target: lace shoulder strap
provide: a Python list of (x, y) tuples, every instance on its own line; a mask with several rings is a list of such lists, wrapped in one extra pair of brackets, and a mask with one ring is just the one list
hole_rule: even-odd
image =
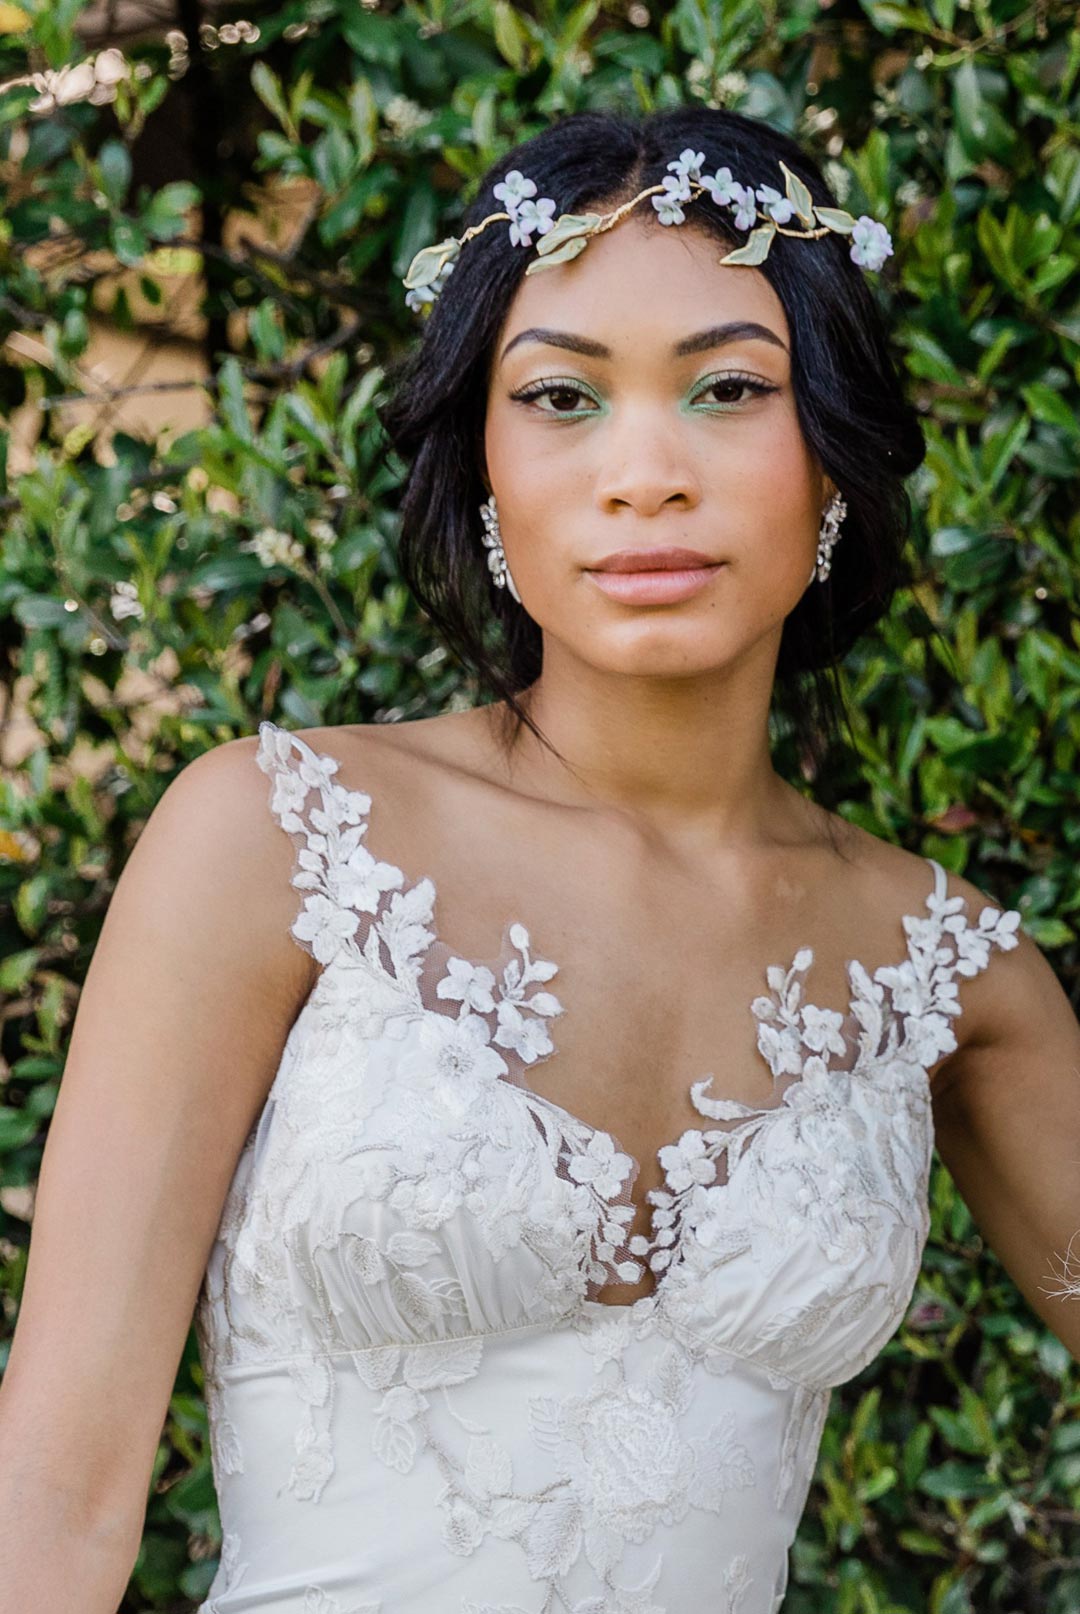
[(977, 922), (972, 922), (966, 897), (947, 895), (947, 872), (936, 859), (926, 858), (934, 873), (934, 887), (926, 901), (926, 916), (906, 916), (903, 921), (908, 937), (908, 958), (899, 966), (875, 972), (875, 977), (891, 987), (893, 1006), (903, 1016), (905, 1045), (914, 1058), (927, 1067), (956, 1049), (957, 1041), (951, 1023), (962, 1011), (958, 978), (976, 976), (988, 966), (994, 947), (1004, 952), (1015, 948), (1022, 916), (1018, 909), (1002, 910), (989, 903), (981, 908)]
[(431, 918), (434, 890), (430, 880), (421, 880), (408, 888), (402, 869), (374, 857), (364, 844), (372, 802), (369, 793), (343, 786), (335, 777), (339, 759), (316, 752), (299, 736), (267, 720), (259, 724), (256, 763), (271, 780), (270, 812), (292, 839), (296, 854), (291, 884), (304, 894), (301, 909), (291, 927), (291, 935), (322, 965), (363, 958), (381, 964), (378, 948), (387, 946), (398, 974), (408, 977), (410, 960), (433, 938), (423, 921)]

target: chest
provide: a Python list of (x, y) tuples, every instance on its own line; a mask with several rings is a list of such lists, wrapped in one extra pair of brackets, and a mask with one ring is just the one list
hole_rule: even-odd
[(242, 1161), (214, 1260), (235, 1337), (278, 1357), (310, 1348), (341, 1350), (492, 1334), (617, 1307), (643, 1324), (656, 1306), (664, 1327), (802, 1382), (838, 1381), (893, 1331), (913, 1287), (928, 1226), (926, 1194), (933, 1133), (923, 1071), (902, 1061), (862, 1077), (811, 1064), (776, 1107), (745, 1113), (697, 1088), (697, 1126), (659, 1151), (664, 1187), (649, 1195), (649, 1232), (635, 1232), (632, 1190), (639, 1169), (612, 1134), (597, 1131), (510, 1076), (500, 1043), (463, 1031), (464, 1022), (418, 1004), (407, 988), (353, 963), (327, 970), (294, 1029), (263, 1115)]
[[(852, 1014), (851, 959), (892, 962), (905, 953), (905, 932), (895, 911), (876, 910), (858, 886), (835, 890), (812, 857), (736, 857), (723, 866), (675, 856), (616, 824), (563, 826), (542, 815), (527, 814), (481, 848), (467, 812), (441, 813), (425, 826), (426, 857), (440, 878), (423, 882), (432, 898), (427, 940), (417, 962), (417, 996), (425, 1005), (457, 1011), (476, 1002), (440, 999), (447, 970), (470, 971), (502, 999), (530, 964), (514, 944), (505, 893), (514, 892), (513, 916), (526, 923), (530, 958), (546, 962), (545, 997), (558, 1001), (534, 1050), (521, 1049), (533, 1089), (596, 1129), (614, 1131), (639, 1165), (638, 1202), (662, 1181), (656, 1164), (658, 1148), (701, 1120), (691, 1100), (692, 1083), (711, 1074), (713, 1094), (750, 1106), (776, 1103), (783, 1084), (765, 1050), (753, 1004), (769, 989), (769, 970), (785, 970), (784, 1001), (794, 1016), (813, 999), (831, 1062), (847, 1068), (855, 1057), (859, 1026)], [(398, 851), (393, 834), (386, 846), (367, 845), (380, 859)], [(796, 951), (808, 961), (791, 973)]]

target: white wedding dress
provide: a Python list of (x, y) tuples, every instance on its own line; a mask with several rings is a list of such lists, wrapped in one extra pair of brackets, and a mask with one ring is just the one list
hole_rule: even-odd
[[(908, 957), (871, 975), (852, 960), (849, 1019), (801, 1000), (811, 949), (767, 971), (768, 994), (753, 1000), (758, 1049), (774, 1072), (776, 1103), (764, 1109), (708, 1096), (709, 1078), (693, 1084), (697, 1126), (658, 1152), (667, 1187), (652, 1191), (652, 1235), (627, 1237), (637, 1165), (613, 1135), (585, 1124), (530, 1086), (529, 1067), (554, 1049), (548, 1026), (563, 1008), (549, 987), (557, 965), (533, 956), (524, 924), (506, 927), (501, 973), (457, 957), (431, 928), (436, 891), (428, 877), (411, 882), (366, 843), (371, 797), (336, 782), (337, 762), (271, 722), (260, 724), (258, 763), (272, 781), (271, 810), (296, 847), (293, 883), (303, 896), (291, 933), (323, 967), (288, 1037), (272, 1087), (240, 1155), (196, 1307), (223, 1537), (220, 1565), (201, 1614), (774, 1614), (785, 1598), (789, 1553), (812, 1477), (832, 1389), (865, 1368), (899, 1327), (912, 1294), (929, 1225), (927, 1191), (933, 1136), (927, 1069), (954, 1047), (959, 983), (1017, 944), (1018, 911), (984, 907), (975, 923), (935, 862), (925, 913), (904, 918)], [(641, 1278), (649, 1261), (656, 1292), (621, 1306), (594, 1298), (602, 1287)]]

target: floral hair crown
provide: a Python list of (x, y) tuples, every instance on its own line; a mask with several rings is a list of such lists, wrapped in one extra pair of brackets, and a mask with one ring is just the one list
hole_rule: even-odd
[[(735, 181), (726, 166), (711, 175), (701, 173), (704, 154), (688, 148), (666, 166), (673, 173), (608, 214), (564, 214), (552, 221), (556, 204), (551, 198), (536, 198), (536, 184), (514, 168), (492, 190), (508, 210), (492, 213), (459, 237), (450, 237), (417, 252), (403, 281), (407, 305), (416, 312), (435, 301), (455, 265), (463, 244), (495, 221), (509, 220), (510, 243), (530, 247), (535, 232), (538, 257), (524, 272), (529, 275), (577, 257), (591, 236), (608, 230), (645, 197), (650, 195), (661, 225), (684, 223), (682, 204), (707, 191), (716, 205), (732, 210), (736, 229), (751, 231), (746, 243), (724, 256), (723, 264), (755, 266), (764, 261), (776, 234), (814, 240), (831, 231), (851, 236), (850, 259), (863, 269), (878, 270), (894, 249), (886, 226), (864, 214), (857, 218), (842, 209), (816, 206), (806, 185), (781, 161), (779, 165), (785, 179), (785, 196), (766, 184), (755, 189)], [(801, 230), (782, 228), (795, 215), (806, 228)], [(757, 225), (759, 203), (764, 221)]]

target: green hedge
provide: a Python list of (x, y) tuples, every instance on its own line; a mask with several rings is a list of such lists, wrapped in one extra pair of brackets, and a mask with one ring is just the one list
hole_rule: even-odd
[[(79, 990), (112, 888), (141, 826), (177, 767), (271, 714), (290, 726), (405, 719), (472, 703), (478, 693), (433, 639), (395, 571), (395, 505), (404, 467), (386, 449), (374, 414), (388, 363), (416, 334), (400, 281), (418, 247), (455, 230), (476, 178), (505, 148), (567, 110), (705, 102), (762, 117), (797, 135), (822, 160), (843, 204), (887, 220), (897, 251), (876, 280), (929, 435), (929, 459), (913, 482), (920, 583), (844, 667), (858, 745), (814, 785), (820, 800), (879, 835), (935, 857), (1023, 914), (1074, 1003), (1080, 1002), (1080, 523), (1075, 498), (1080, 457), (1080, 32), (1071, 0), (934, 0), (918, 7), (885, 0), (680, 0), (671, 7), (460, 0), (375, 8), (300, 0), (214, 12), (220, 33), (134, 45), (112, 99), (31, 112), (33, 85), (0, 91), (0, 334), (30, 336), (0, 349), (0, 416), (34, 400), (44, 418), (33, 469), (10, 477), (0, 464), (0, 620), (7, 694), (31, 713), (44, 743), (0, 781), (0, 982), (5, 1001), (0, 1068), (0, 1297), (6, 1339), (15, 1321), (30, 1232), (23, 1189), (34, 1182)], [(984, 1247), (943, 1166), (935, 1163), (932, 1237), (907, 1321), (873, 1365), (836, 1394), (794, 1560), (786, 1614), (1074, 1614), (1080, 1605), (1080, 1385), (1075, 1365)], [(103, 457), (81, 427), (64, 431), (58, 399), (89, 390), (81, 364), (94, 308), (130, 327), (131, 296), (107, 290), (108, 253), (135, 270), (151, 303), (204, 241), (211, 424), (151, 441), (119, 432)], [(207, 1591), (220, 1545), (195, 1336), (189, 1337), (159, 1448), (143, 1544), (124, 1610), (189, 1610)], [(55, 69), (88, 54), (75, 37), (82, 0), (0, 5), (0, 79)], [(306, 228), (289, 250), (222, 246), (222, 217), (244, 205), (245, 176), (315, 182)]]

